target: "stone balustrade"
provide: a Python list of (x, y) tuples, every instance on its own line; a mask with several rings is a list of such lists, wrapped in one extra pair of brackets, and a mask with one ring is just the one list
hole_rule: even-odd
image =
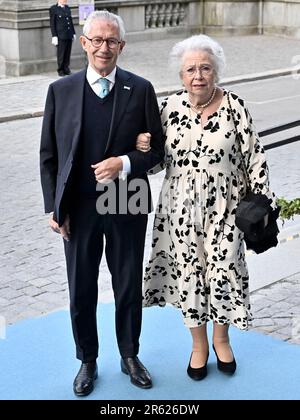
[(153, 29), (162, 28), (177, 27), (186, 25), (187, 13), (187, 8), (188, 4), (180, 2), (164, 3), (164, 2), (159, 4), (155, 3), (151, 3), (146, 6), (145, 11), (145, 29)]

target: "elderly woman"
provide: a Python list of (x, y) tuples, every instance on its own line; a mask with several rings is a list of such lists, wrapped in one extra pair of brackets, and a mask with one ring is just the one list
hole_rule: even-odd
[[(217, 85), (225, 63), (223, 50), (219, 44), (206, 35), (196, 35), (176, 44), (170, 55), (180, 64), (180, 77), (185, 88), (162, 102), (161, 115), (165, 138), (165, 159), (160, 168), (166, 167), (166, 173), (154, 221), (152, 253), (145, 272), (144, 289), (144, 306), (164, 306), (169, 303), (182, 310), (185, 325), (190, 329), (193, 341), (192, 350), (187, 372), (192, 379), (199, 380), (206, 376), (209, 347), (207, 335), (207, 321), (213, 321), (213, 348), (216, 355), (219, 370), (232, 375), (237, 367), (228, 336), (229, 324), (243, 330), (247, 329), (251, 318), (249, 301), (248, 276), (244, 250), (243, 233), (235, 226), (235, 216), (237, 205), (246, 192), (247, 183), (253, 192), (265, 194), (275, 200), (269, 189), (268, 172), (264, 151), (255, 132), (250, 114), (241, 98)], [(150, 133), (139, 134), (136, 148), (145, 152), (149, 144)]]

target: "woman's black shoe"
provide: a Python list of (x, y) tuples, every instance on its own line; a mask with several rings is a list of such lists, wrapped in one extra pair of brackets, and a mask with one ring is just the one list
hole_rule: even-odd
[(215, 353), (217, 360), (217, 366), (220, 371), (229, 375), (233, 375), (235, 373), (237, 365), (236, 364), (235, 358), (233, 356), (233, 361), (231, 362), (224, 362), (220, 360), (218, 356), (214, 346), (213, 345), (213, 349)]
[(192, 368), (191, 365), (191, 361), (193, 352), (192, 352), (187, 370), (187, 374), (188, 374), (190, 378), (197, 381), (202, 380), (207, 376), (207, 363), (209, 355), (208, 353), (207, 358), (205, 365), (203, 367), (199, 368)]

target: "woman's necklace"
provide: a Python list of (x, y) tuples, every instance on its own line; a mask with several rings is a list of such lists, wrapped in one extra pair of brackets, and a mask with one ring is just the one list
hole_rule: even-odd
[(207, 102), (203, 104), (197, 105), (192, 104), (192, 103), (189, 99), (189, 103), (192, 109), (201, 116), (202, 116), (203, 113), (205, 108), (209, 106), (213, 100), (215, 96), (217, 89), (216, 85), (214, 88), (211, 96)]

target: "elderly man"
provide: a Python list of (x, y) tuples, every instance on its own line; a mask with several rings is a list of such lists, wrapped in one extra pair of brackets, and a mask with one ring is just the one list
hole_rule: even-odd
[(67, 0), (59, 0), (57, 4), (52, 6), (49, 10), (50, 20), (50, 25), (52, 36), (52, 43), (57, 49), (57, 61), (58, 67), (57, 71), (59, 76), (69, 75), (71, 72), (69, 67), (70, 63), (70, 59), (72, 46), (72, 42), (76, 39), (75, 31), (73, 23), (70, 9), (67, 4)]
[[(76, 395), (81, 396), (89, 394), (93, 389), (97, 373), (98, 342), (96, 316), (98, 292), (97, 283), (103, 248), (103, 236), (106, 241), (105, 249), (108, 266), (111, 274), (116, 306), (115, 319), (117, 340), (121, 358), (121, 371), (129, 375), (132, 383), (142, 388), (150, 388), (152, 384), (150, 375), (138, 358), (142, 311), (142, 268), (145, 236), (148, 214), (152, 208), (150, 188), (146, 172), (163, 158), (163, 138), (158, 106), (154, 90), (150, 82), (118, 67), (116, 63), (125, 45), (124, 37), (125, 31), (122, 18), (106, 11), (98, 11), (91, 14), (86, 22), (80, 40), (89, 60), (88, 68), (67, 78), (59, 80), (50, 85), (47, 98), (42, 131), (40, 155), (41, 159), (41, 176), (46, 212), (54, 212), (49, 221), (51, 228), (62, 235), (64, 242), (69, 285), (71, 318), (77, 356), (83, 363), (75, 379), (73, 388)], [(119, 208), (100, 213), (97, 204), (111, 183), (115, 186), (110, 191)], [(136, 150), (136, 139), (138, 134), (145, 131), (151, 133), (151, 146), (146, 153)], [(142, 185), (143, 192), (140, 212), (130, 212), (131, 202), (134, 198), (133, 185)], [(127, 173), (127, 180), (118, 175)]]

